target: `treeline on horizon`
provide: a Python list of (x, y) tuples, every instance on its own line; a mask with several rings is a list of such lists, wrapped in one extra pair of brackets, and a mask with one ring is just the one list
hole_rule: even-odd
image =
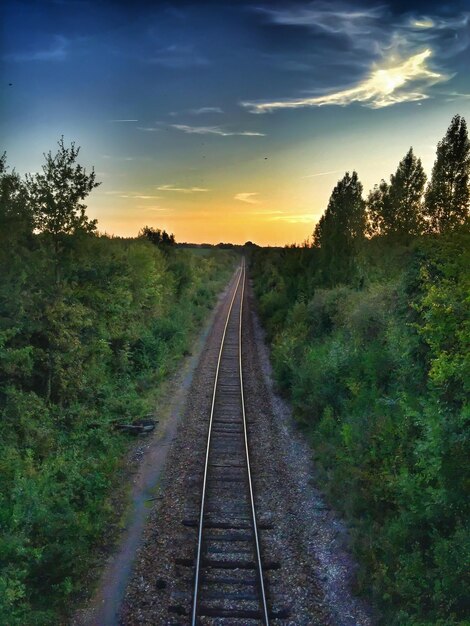
[(470, 379), (469, 339), (470, 267), (469, 207), (470, 203), (470, 147), (465, 120), (456, 115), (437, 149), (436, 159), (428, 185), (420, 160), (409, 150), (388, 182), (381, 181), (364, 200), (356, 172), (346, 174), (334, 188), (327, 209), (314, 230), (313, 245), (276, 250), (258, 249), (252, 254), (252, 272), (260, 311), (272, 348), (272, 361), (278, 388), (291, 399), (295, 416), (311, 440), (318, 476), (327, 496), (349, 521), (353, 548), (360, 564), (357, 585), (360, 592), (371, 594), (383, 626), (467, 626), (470, 622), (470, 531), (470, 463), (468, 395)]
[(5, 155), (0, 160), (0, 623), (10, 626), (47, 626), (64, 622), (64, 615), (93, 583), (93, 573), (116, 534), (126, 502), (124, 475), (128, 436), (114, 429), (116, 423), (130, 423), (154, 411), (163, 390), (162, 384), (190, 348), (193, 337), (235, 266), (236, 254), (225, 250), (183, 250), (174, 245), (174, 237), (156, 229), (143, 230), (136, 239), (113, 238), (97, 234), (97, 223), (86, 216), (85, 198), (97, 185), (94, 172), (87, 172), (78, 162), (79, 149), (73, 144), (68, 148), (61, 139), (56, 154), (47, 153), (42, 172), (23, 178), (7, 168)]

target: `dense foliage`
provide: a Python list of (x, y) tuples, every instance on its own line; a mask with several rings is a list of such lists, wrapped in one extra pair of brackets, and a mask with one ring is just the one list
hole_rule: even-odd
[[(350, 262), (338, 276), (338, 265), (325, 257), (325, 246), (256, 251), (253, 255), (253, 272), (260, 311), (272, 344), (273, 365), (279, 388), (291, 398), (296, 416), (311, 439), (319, 475), (325, 491), (351, 524), (354, 549), (360, 562), (359, 587), (375, 595), (385, 626), (462, 626), (470, 621), (469, 585), (470, 541), (468, 522), (470, 511), (469, 380), (470, 232), (463, 216), (468, 216), (468, 199), (458, 186), (449, 185), (459, 197), (437, 223), (435, 209), (427, 223), (423, 176), (419, 162), (410, 151), (387, 187), (387, 222), (409, 223), (409, 229), (398, 236), (398, 228), (386, 236), (377, 235), (348, 250)], [(440, 233), (416, 235), (416, 222), (409, 209), (414, 205), (431, 231)], [(412, 181), (421, 194), (398, 189), (399, 180)], [(447, 167), (450, 178), (457, 168)], [(338, 186), (329, 205), (337, 199)], [(356, 214), (357, 201), (351, 211)], [(370, 202), (366, 216), (370, 219)]]
[(96, 547), (102, 545), (117, 514), (113, 507), (112, 487), (116, 485), (128, 438), (111, 427), (116, 420), (127, 422), (153, 411), (160, 383), (178, 363), (235, 263), (233, 253), (222, 251), (163, 249), (143, 239), (121, 240), (95, 235), (95, 223), (87, 219), (83, 200), (95, 185), (94, 174), (85, 172), (77, 163), (78, 149), (60, 143), (57, 155), (47, 155), (43, 172), (25, 180), (7, 169), (5, 156), (0, 162), (0, 621), (11, 626), (55, 624), (92, 564)]

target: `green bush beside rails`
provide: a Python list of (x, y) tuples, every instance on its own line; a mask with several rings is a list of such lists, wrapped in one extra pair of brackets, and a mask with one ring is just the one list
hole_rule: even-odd
[(351, 524), (354, 548), (360, 562), (359, 589), (372, 593), (383, 614), (383, 624), (390, 626), (463, 626), (470, 619), (468, 566), (470, 561), (469, 510), (470, 465), (468, 392), (470, 378), (469, 339), (470, 236), (466, 226), (448, 234), (418, 238), (406, 245), (378, 237), (366, 242), (357, 260), (364, 278), (360, 283), (324, 288), (315, 265), (319, 250), (308, 248), (256, 251), (253, 261), (253, 273), (260, 311), (272, 343), (272, 360), (278, 386), (292, 401), (295, 414), (311, 440), (320, 480), (328, 496)]
[(60, 280), (56, 281), (56, 268), (52, 250), (41, 234), (25, 240), (14, 237), (11, 230), (3, 232), (0, 253), (0, 530), (0, 622), (13, 626), (56, 624), (93, 564), (95, 549), (105, 542), (110, 528), (118, 523), (112, 502), (129, 439), (113, 430), (113, 422), (134, 420), (153, 410), (160, 383), (176, 368), (236, 264), (235, 254), (215, 249), (203, 256), (192, 250), (173, 249), (164, 251), (144, 240), (122, 240), (83, 233), (64, 237), (61, 243)]

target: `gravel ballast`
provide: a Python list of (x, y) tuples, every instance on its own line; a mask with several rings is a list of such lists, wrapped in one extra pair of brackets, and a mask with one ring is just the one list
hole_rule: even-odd
[[(263, 560), (279, 563), (280, 568), (267, 573), (270, 602), (273, 608), (288, 609), (288, 618), (272, 620), (272, 625), (323, 626), (373, 626), (370, 608), (351, 593), (356, 566), (347, 549), (347, 532), (339, 518), (326, 504), (315, 485), (315, 473), (308, 444), (296, 429), (288, 404), (275, 393), (267, 349), (262, 329), (256, 314), (252, 289), (247, 282), (244, 305), (243, 350), (244, 386), (256, 504), (259, 521), (268, 523), (269, 529), (260, 533)], [(196, 545), (196, 529), (192, 526), (198, 514), (208, 421), (218, 352), (229, 303), (228, 294), (220, 303), (190, 386), (183, 415), (168, 454), (159, 490), (149, 515), (122, 606), (119, 623), (123, 626), (140, 624), (173, 626), (187, 624), (191, 604), (192, 566)]]

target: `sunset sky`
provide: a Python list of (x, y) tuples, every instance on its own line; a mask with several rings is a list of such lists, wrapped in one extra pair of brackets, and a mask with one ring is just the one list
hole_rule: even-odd
[(346, 170), (357, 170), (366, 192), (383, 177), (387, 179), (412, 144), (429, 174), (437, 145), (455, 112), (470, 120), (470, 2), (358, 2), (317, 0), (312, 2), (98, 2), (83, 0), (5, 1), (1, 11), (0, 86), (1, 92), (0, 151), (7, 150), (8, 162), (21, 173), (37, 171), (43, 160), (42, 153), (54, 149), (60, 136), (81, 146), (80, 161), (95, 169), (102, 184), (88, 199), (88, 216), (98, 218), (100, 231), (121, 235), (134, 235), (145, 224), (174, 231), (177, 241), (242, 243), (249, 239), (263, 245), (305, 241), (326, 206), (332, 187)]

